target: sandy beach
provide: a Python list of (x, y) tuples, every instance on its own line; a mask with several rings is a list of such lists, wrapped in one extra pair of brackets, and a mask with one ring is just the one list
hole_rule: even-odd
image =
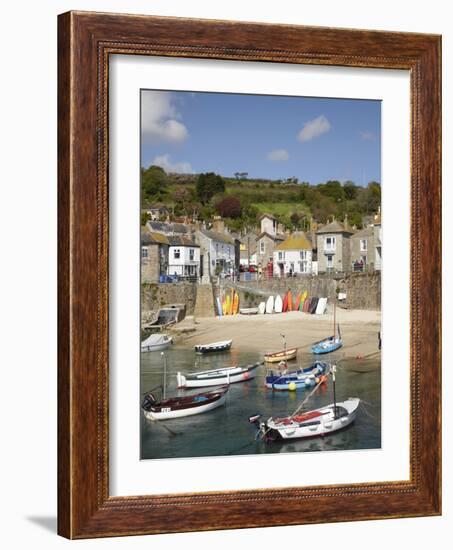
[[(311, 315), (300, 312), (288, 312), (283, 314), (261, 315), (241, 315), (207, 318), (187, 319), (175, 326), (172, 332), (178, 335), (177, 342), (192, 346), (196, 344), (213, 342), (231, 338), (235, 349), (246, 351), (272, 352), (282, 349), (282, 341), (281, 334), (285, 334), (288, 347), (299, 347), (299, 353), (309, 353), (311, 344), (333, 333), (333, 314)], [(337, 309), (336, 317), (339, 324), (344, 343), (341, 353), (344, 358), (361, 358), (369, 356), (378, 356), (378, 334), (380, 330), (381, 316), (380, 311)], [(186, 333), (184, 329), (196, 329)]]

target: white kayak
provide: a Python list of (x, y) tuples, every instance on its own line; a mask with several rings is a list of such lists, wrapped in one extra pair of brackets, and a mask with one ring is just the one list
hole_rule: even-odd
[(274, 296), (269, 296), (269, 297), (266, 302), (266, 308), (265, 310), (266, 314), (269, 314), (273, 313), (274, 309)]
[(321, 315), (325, 313), (327, 305), (327, 298), (319, 298), (319, 299), (315, 313), (319, 315)]
[(145, 352), (162, 351), (168, 348), (173, 342), (172, 337), (165, 334), (152, 334), (141, 343), (141, 352)]
[(274, 307), (275, 313), (282, 313), (283, 307), (283, 303), (282, 299), (280, 295), (277, 295), (275, 298), (274, 303)]
[(259, 306), (258, 307), (258, 313), (260, 314), (264, 314), (266, 309), (266, 302), (260, 302)]

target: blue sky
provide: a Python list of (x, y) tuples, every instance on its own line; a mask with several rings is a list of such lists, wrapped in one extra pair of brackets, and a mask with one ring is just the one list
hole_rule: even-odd
[(249, 177), (280, 179), (296, 176), (299, 180), (316, 184), (330, 179), (351, 180), (361, 185), (373, 180), (381, 182), (381, 105), (380, 101), (212, 93), (198, 92), (170, 92), (142, 90), (142, 166), (158, 164), (167, 171), (180, 172), (215, 172), (225, 176), (233, 176), (235, 172), (248, 172)]

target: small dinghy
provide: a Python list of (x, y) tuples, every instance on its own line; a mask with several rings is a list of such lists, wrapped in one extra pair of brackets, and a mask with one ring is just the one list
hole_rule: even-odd
[(255, 307), (253, 308), (241, 308), (239, 309), (239, 313), (242, 315), (254, 315), (258, 314), (259, 310), (259, 308)]
[(275, 363), (276, 362), (286, 364), (287, 361), (291, 360), (296, 358), (297, 354), (297, 348), (287, 348), (286, 338), (284, 334), (280, 334), (283, 340), (283, 350), (276, 352), (269, 352), (264, 354), (264, 358), (265, 362)]
[(265, 313), (266, 307), (266, 302), (260, 302), (260, 303), (258, 307), (258, 313), (262, 315), (263, 314)]
[(267, 388), (275, 390), (288, 390), (292, 391), (298, 389), (311, 387), (320, 382), (322, 376), (325, 376), (324, 382), (328, 380), (326, 375), (329, 371), (329, 364), (317, 361), (315, 363), (305, 368), (290, 372), (275, 373), (271, 370), (266, 377), (265, 384)]
[(230, 349), (232, 344), (232, 339), (228, 340), (222, 341), (206, 344), (202, 344), (196, 345), (194, 347), (195, 352), (199, 354), (203, 354), (213, 352), (221, 352), (226, 351)]
[(228, 367), (200, 372), (194, 373), (177, 373), (177, 383), (178, 387), (190, 388), (224, 385), (228, 385), (233, 383), (242, 382), (255, 378), (256, 374), (256, 369), (264, 363), (259, 362), (254, 364), (242, 366)]
[(288, 348), (290, 349), (282, 350), (277, 352), (269, 353), (265, 353), (264, 357), (264, 361), (273, 363), (275, 362), (288, 361), (296, 358), (297, 354), (297, 348)]
[(152, 392), (148, 392), (145, 396), (142, 403), (142, 407), (145, 417), (150, 420), (164, 420), (194, 415), (210, 411), (225, 404), (228, 387), (223, 387), (218, 389), (194, 395), (164, 399), (160, 400), (156, 399)]
[(161, 351), (167, 349), (173, 342), (172, 337), (165, 334), (153, 334), (141, 342), (141, 352), (148, 352)]

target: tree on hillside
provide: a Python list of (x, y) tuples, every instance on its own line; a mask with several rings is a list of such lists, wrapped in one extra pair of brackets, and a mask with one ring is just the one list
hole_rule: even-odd
[(196, 187), (196, 192), (197, 196), (201, 202), (205, 205), (211, 200), (213, 196), (219, 193), (223, 193), (225, 190), (225, 182), (221, 176), (212, 172), (210, 173), (203, 173), (199, 175), (197, 180)]
[(168, 181), (168, 177), (164, 170), (160, 167), (152, 164), (149, 168), (141, 170), (141, 184), (143, 197), (148, 201), (159, 200), (166, 192), (166, 188)]
[(241, 216), (242, 212), (241, 202), (237, 197), (231, 196), (226, 196), (217, 203), (216, 208), (217, 212), (223, 217), (233, 218), (237, 218)]
[(323, 195), (332, 199), (336, 202), (342, 201), (345, 197), (344, 190), (340, 182), (336, 180), (329, 180), (324, 184), (320, 184), (317, 186), (320, 191)]
[(352, 200), (356, 199), (357, 195), (357, 188), (356, 184), (352, 181), (346, 181), (344, 184), (343, 188), (345, 197), (347, 200)]

